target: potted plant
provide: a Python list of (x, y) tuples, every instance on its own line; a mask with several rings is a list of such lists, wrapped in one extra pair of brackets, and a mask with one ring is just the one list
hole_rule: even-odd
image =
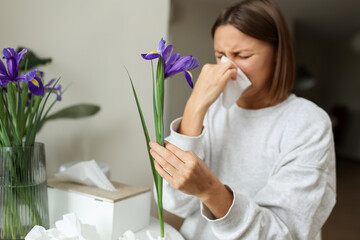
[[(96, 105), (84, 104), (72, 106), (50, 115), (49, 112), (56, 102), (60, 101), (63, 93), (62, 86), (58, 85), (59, 79), (53, 79), (45, 84), (43, 73), (33, 68), (40, 64), (44, 64), (51, 61), (51, 59), (39, 59), (32, 52), (28, 52), (26, 48), (20, 51), (16, 51), (12, 48), (4, 48), (3, 52), (5, 65), (0, 58), (0, 239), (23, 239), (29, 230), (36, 225), (49, 227), (49, 221), (47, 197), (46, 168), (44, 144), (36, 142), (36, 134), (47, 121), (60, 118), (78, 118), (92, 115), (98, 112), (100, 108)], [(55, 99), (49, 104), (51, 93), (55, 93)], [(26, 55), (30, 56), (26, 61), (26, 60)]]

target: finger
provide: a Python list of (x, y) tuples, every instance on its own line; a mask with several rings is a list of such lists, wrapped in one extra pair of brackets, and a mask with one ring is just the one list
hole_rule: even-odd
[(187, 160), (188, 156), (188, 152), (181, 149), (167, 141), (164, 141), (165, 148), (172, 152), (181, 162), (185, 164)]
[(173, 175), (174, 172), (176, 172), (176, 168), (163, 158), (158, 154), (157, 153), (157, 152), (152, 149), (151, 148), (150, 153), (152, 156), (163, 169), (172, 175)]
[(185, 163), (185, 160), (181, 158), (183, 158), (186, 154), (185, 154), (186, 152), (176, 146), (165, 140), (164, 139), (164, 144), (166, 149), (167, 149), (171, 152), (183, 163)]
[(236, 69), (236, 65), (235, 67), (234, 64), (230, 62), (226, 62), (221, 64), (220, 63), (220, 67), (223, 74), (228, 70), (231, 69)]
[(180, 160), (179, 158), (170, 151), (164, 147), (159, 144), (155, 142), (151, 142), (150, 145), (151, 149), (152, 149), (160, 156), (174, 167), (177, 168), (181, 167), (179, 165), (184, 163)]
[(223, 76), (225, 78), (223, 79), (227, 79), (232, 78), (234, 80), (236, 79), (237, 71), (237, 70), (235, 67), (234, 69), (230, 69), (225, 72)]
[(172, 180), (173, 176), (168, 172), (163, 169), (157, 161), (154, 161), (154, 166), (156, 170), (162, 178), (166, 180), (168, 183), (172, 182)]

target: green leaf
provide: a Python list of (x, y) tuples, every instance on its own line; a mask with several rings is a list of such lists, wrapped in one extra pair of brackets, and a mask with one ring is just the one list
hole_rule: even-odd
[(17, 115), (16, 110), (17, 103), (16, 94), (16, 84), (11, 82), (7, 84), (8, 97), (9, 107), (9, 111), (12, 117), (12, 119), (15, 123)]
[[(20, 61), (19, 66), (19, 70), (21, 71), (25, 71), (28, 69), (33, 69), (38, 66), (40, 65), (44, 65), (51, 62), (53, 60), (50, 58), (39, 58), (36, 54), (35, 56), (34, 52), (28, 49), (27, 51), (28, 52), (24, 54), (24, 59), (27, 59), (27, 66), (25, 61)], [(18, 47), (16, 51), (19, 52), (26, 47)]]
[(32, 110), (30, 110), (30, 115), (28, 121), (28, 125), (26, 130), (25, 145), (26, 146), (30, 146), (34, 143), (33, 139), (35, 139), (35, 135), (36, 131), (33, 130), (36, 128), (36, 120), (39, 113), (38, 111), (39, 111), (40, 104), (42, 100), (42, 96), (37, 96), (33, 95), (34, 100), (34, 105)]
[(134, 96), (138, 110), (138, 111), (142, 125), (145, 138), (146, 142), (147, 150), (150, 161), (153, 178), (157, 189), (158, 183), (158, 176), (160, 176), (156, 170), (154, 164), (154, 160), (150, 153), (150, 146), (149, 148), (150, 139), (146, 124), (145, 119), (144, 119), (141, 107), (137, 97), (136, 91), (134, 86), (130, 75), (128, 71), (125, 66), (125, 68), (126, 70), (130, 81)]
[[(3, 121), (5, 121), (6, 117), (5, 110), (5, 105), (3, 104), (5, 104), (3, 100), (3, 97), (0, 97), (0, 119)], [(3, 89), (0, 88), (0, 94), (2, 94)]]
[(100, 109), (100, 107), (96, 105), (88, 104), (78, 104), (63, 109), (57, 112), (46, 117), (45, 121), (66, 118), (75, 119), (87, 117), (96, 114)]
[[(16, 127), (14, 125), (15, 122), (11, 119), (8, 120), (11, 132), (9, 130), (9, 133), (13, 132), (13, 135), (16, 147), (17, 146), (21, 146), (22, 142), (21, 139), (22, 138), (18, 136), (18, 132), (16, 131)], [(11, 115), (10, 111), (8, 107), (8, 103), (5, 98), (3, 92), (4, 91), (1, 91), (1, 95), (2, 99), (5, 104), (4, 104), (6, 109), (6, 113), (8, 116), (12, 116)], [(5, 131), (5, 129), (3, 128), (2, 129), (3, 134)], [(5, 123), (2, 123), (2, 124), (4, 127)], [(10, 140), (11, 142), (10, 136), (8, 136)], [(10, 84), (6, 85), (9, 86)], [(8, 92), (9, 94), (9, 91)]]
[[(44, 97), (36, 96), (35, 97), (35, 105), (37, 105), (37, 99), (40, 99), (39, 103), (37, 107), (39, 107), (40, 111), (40, 113), (38, 109), (34, 112), (36, 112), (35, 116), (36, 115), (34, 122), (32, 125), (32, 127), (29, 127), (28, 130), (29, 131), (27, 134), (25, 144), (26, 142), (26, 146), (33, 145), (35, 142), (36, 134), (39, 130), (40, 129), (43, 118), (43, 112), (50, 95), (54, 88), (56, 86), (60, 79), (60, 76), (56, 81), (51, 89), (47, 94), (44, 101), (43, 102), (42, 99)], [(40, 103), (42, 100), (42, 106), (40, 107)], [(32, 119), (31, 118), (30, 125), (32, 121)]]
[(19, 82), (19, 86), (23, 85), (22, 86), (22, 91), (19, 91), (18, 104), (18, 123), (20, 135), (21, 139), (24, 135), (26, 118), (27, 117), (26, 112), (26, 104), (28, 100), (28, 90), (27, 83), (24, 83), (20, 84)]

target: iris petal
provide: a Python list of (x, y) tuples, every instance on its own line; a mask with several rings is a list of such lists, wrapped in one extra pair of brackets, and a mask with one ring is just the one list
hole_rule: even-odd
[(0, 76), (0, 87), (5, 86), (6, 86), (9, 81), (10, 83), (11, 78), (10, 80), (8, 76)]
[(181, 55), (177, 53), (173, 54), (172, 54), (170, 58), (166, 64), (172, 64), (179, 59)]
[(4, 57), (2, 58), (6, 59), (11, 58), (11, 54), (9, 50), (9, 48), (5, 48), (4, 47), (3, 52)]
[(62, 87), (61, 85), (57, 85), (54, 87), (50, 86), (56, 81), (55, 77), (54, 79), (51, 79), (44, 87), (44, 92), (48, 91), (52, 91), (51, 92), (56, 94), (58, 102), (59, 101), (63, 100), (62, 99), (61, 94), (62, 96)]
[(188, 83), (191, 88), (193, 88), (193, 80), (192, 82), (193, 77), (190, 71), (185, 71), (183, 72)]
[(11, 57), (9, 58), (7, 58), (7, 65), (10, 78), (14, 79), (15, 78), (17, 77), (18, 73), (18, 65), (16, 63), (15, 58)]
[(13, 48), (9, 48), (9, 52), (11, 53), (11, 57), (14, 57), (16, 59), (19, 57), (17, 53)]
[(182, 57), (171, 66), (169, 70), (168, 68), (167, 75), (167, 77), (169, 77), (176, 74), (184, 71), (187, 70), (187, 66), (192, 63), (192, 56), (186, 56)]
[(36, 76), (35, 77), (29, 81), (28, 82), (28, 88), (31, 93), (35, 95), (40, 96), (44, 94), (44, 88), (41, 79)]
[(55, 78), (51, 79), (45, 86), (45, 87), (49, 87), (57, 80)]
[(196, 57), (194, 57), (191, 67), (187, 69), (190, 71), (198, 67), (199, 67), (199, 63)]
[(184, 62), (184, 67), (185, 69), (183, 70), (189, 70), (189, 69), (192, 65), (194, 62), (195, 58), (193, 56), (189, 55), (191, 58), (189, 58), (189, 59), (185, 64)]
[(8, 75), (7, 71), (3, 62), (0, 60), (0, 75)]
[(170, 58), (165, 64), (164, 70), (165, 74), (165, 79), (167, 76), (167, 74), (169, 71), (173, 66), (175, 61), (176, 61), (180, 58), (180, 54), (176, 53), (172, 55), (171, 56)]
[(157, 51), (158, 53), (163, 54), (165, 47), (165, 43), (167, 42), (161, 38), (161, 39), (158, 46)]
[(164, 62), (166, 62), (169, 58), (173, 50), (173, 45), (168, 45), (164, 51), (163, 54)]
[(23, 59), (23, 55), (27, 52), (27, 48), (24, 48), (23, 50), (18, 53), (19, 59), (20, 62), (20, 59)]
[(24, 81), (28, 81), (26, 79), (26, 76), (24, 75), (20, 76), (19, 76), (14, 79), (10, 79), (13, 81), (16, 82)]
[(28, 82), (29, 82), (34, 78), (35, 78), (37, 74), (37, 70), (35, 69), (33, 70), (32, 70), (25, 75), (24, 78), (25, 76), (25, 81)]
[(31, 83), (38, 87), (40, 86), (38, 85), (40, 85), (38, 80), (34, 78), (34, 79), (31, 80)]
[(154, 51), (152, 51), (146, 54), (141, 54), (142, 57), (147, 60), (151, 60), (157, 58), (158, 58), (162, 55), (158, 53), (160, 52)]

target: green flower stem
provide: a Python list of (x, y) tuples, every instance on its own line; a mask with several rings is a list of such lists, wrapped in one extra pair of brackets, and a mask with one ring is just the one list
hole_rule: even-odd
[[(155, 129), (156, 133), (157, 143), (164, 147), (164, 127), (163, 120), (164, 98), (164, 60), (161, 56), (158, 61), (156, 79), (156, 96), (152, 96), (155, 98), (156, 108), (154, 108), (154, 112), (157, 111), (157, 116), (155, 124)], [(156, 184), (157, 192), (158, 206), (159, 218), (161, 237), (164, 238), (164, 224), (163, 211), (162, 200), (163, 180), (161, 176), (157, 172), (157, 186)]]
[[(6, 119), (4, 104), (3, 97), (1, 95), (0, 99), (0, 119), (3, 121), (5, 121), (5, 117)], [(0, 94), (2, 95), (3, 90), (1, 88), (0, 90)]]
[(158, 212), (160, 227), (161, 238), (164, 238), (164, 222), (163, 211), (162, 192), (162, 188), (163, 180), (161, 176), (159, 174), (160, 179), (158, 179), (160, 183), (158, 183), (158, 186), (161, 186), (161, 188), (157, 188), (157, 196), (158, 204), (157, 202), (158, 208)]
[(31, 140), (32, 135), (34, 130), (34, 122), (33, 122), (35, 117), (38, 113), (38, 111), (41, 99), (40, 97), (35, 97), (34, 102), (34, 106), (32, 110), (30, 111), (30, 115), (28, 121), (28, 126), (26, 130), (25, 145), (25, 146), (29, 146), (34, 143)]
[(28, 115), (27, 115), (25, 110), (27, 101), (28, 101), (28, 89), (23, 83), (22, 90), (21, 94), (19, 90), (19, 98), (18, 117), (18, 121), (20, 134), (21, 138), (23, 138), (25, 129), (25, 125), (26, 121)]
[(15, 83), (11, 83), (7, 84), (9, 109), (8, 107), (7, 109), (8, 113), (9, 111), (9, 116), (11, 116), (10, 124), (13, 126), (14, 132), (13, 130), (14, 138), (16, 146), (20, 146), (22, 142), (21, 140), (21, 136), (19, 136), (18, 122), (17, 119), (17, 110), (16, 112), (17, 106), (16, 89), (17, 87)]
[[(8, 132), (8, 136), (10, 139), (10, 141), (14, 140), (14, 144), (18, 146), (21, 145), (21, 139), (19, 139), (18, 134), (17, 130), (16, 132), (16, 128), (14, 125), (13, 117), (11, 117), (15, 115), (14, 114), (10, 112), (8, 106), (8, 102), (13, 101), (12, 100), (11, 101), (9, 96), (9, 100), (10, 101), (6, 101), (3, 94), (2, 95), (2, 96), (4, 103), (6, 111), (6, 113), (8, 120), (7, 119), (6, 123), (10, 123), (9, 124), (11, 132), (9, 130)], [(12, 136), (15, 139), (11, 139)], [(9, 105), (11, 105), (10, 102)], [(8, 95), (10, 95), (9, 93)], [(10, 144), (9, 146), (11, 146)]]

